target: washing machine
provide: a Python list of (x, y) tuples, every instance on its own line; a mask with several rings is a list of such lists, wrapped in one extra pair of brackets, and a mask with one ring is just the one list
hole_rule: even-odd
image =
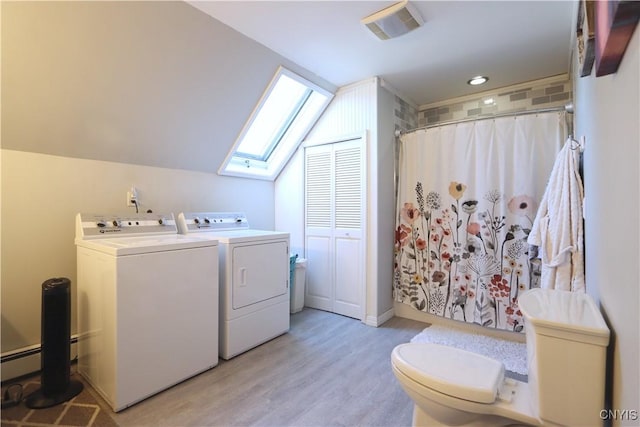
[(245, 213), (229, 212), (193, 212), (178, 214), (178, 229), (184, 235), (206, 235), (219, 241), (220, 318), (219, 345), (219, 354), (224, 359), (229, 359), (287, 332), (289, 328), (290, 293), (289, 280), (289, 233), (282, 232), (251, 229)]
[(218, 244), (216, 240), (178, 234), (176, 222), (172, 214), (107, 215), (97, 214), (77, 214), (76, 219), (78, 347), (78, 371), (117, 412), (218, 364), (218, 264), (211, 262), (218, 258)]

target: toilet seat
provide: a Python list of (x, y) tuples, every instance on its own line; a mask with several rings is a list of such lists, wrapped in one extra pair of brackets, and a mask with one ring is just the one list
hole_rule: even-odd
[(414, 381), (426, 387), (443, 394), (473, 402), (488, 404), (494, 403), (500, 386), (504, 378), (504, 365), (498, 361), (478, 354), (455, 348), (437, 344), (427, 343), (409, 343), (399, 345), (393, 350), (392, 359), (396, 368)]

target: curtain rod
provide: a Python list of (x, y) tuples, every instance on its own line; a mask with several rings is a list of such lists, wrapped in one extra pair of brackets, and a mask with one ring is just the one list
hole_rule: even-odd
[(574, 108), (572, 103), (569, 103), (561, 107), (552, 107), (533, 110), (528, 110), (513, 112), (498, 113), (493, 115), (447, 121), (428, 125), (404, 131), (396, 130), (394, 135), (398, 138), (401, 134), (419, 130), (426, 129), (448, 125), (481, 120), (524, 115), (564, 111), (570, 114), (573, 114)]

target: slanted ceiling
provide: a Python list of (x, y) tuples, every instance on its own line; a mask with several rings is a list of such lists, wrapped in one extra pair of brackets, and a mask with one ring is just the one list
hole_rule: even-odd
[(335, 88), (285, 58), (183, 2), (2, 2), (2, 148), (72, 157), (209, 172), (215, 173), (278, 66), (284, 65), (325, 87)]
[(466, 81), (473, 74), (489, 74), (491, 84), (481, 90), (566, 72), (568, 67), (572, 2), (414, 2), (426, 22), (423, 27), (396, 39), (380, 41), (370, 34), (359, 19), (393, 2), (366, 1), (348, 2), (273, 2), (2, 2), (2, 148), (74, 157), (202, 171), (215, 173), (279, 64), (285, 66), (326, 88), (331, 89), (377, 75), (418, 104), (461, 95), (469, 91)]

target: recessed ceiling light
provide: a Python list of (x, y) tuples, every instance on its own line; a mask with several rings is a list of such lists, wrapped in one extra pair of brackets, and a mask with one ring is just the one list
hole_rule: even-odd
[(489, 80), (488, 77), (482, 76), (475, 76), (467, 82), (470, 85), (479, 85), (484, 83), (488, 81)]

